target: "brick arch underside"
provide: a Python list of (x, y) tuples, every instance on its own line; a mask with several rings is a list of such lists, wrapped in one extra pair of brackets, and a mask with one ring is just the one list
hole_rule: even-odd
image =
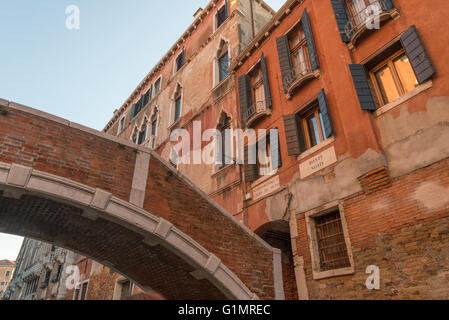
[(20, 199), (6, 198), (1, 190), (0, 201), (0, 232), (23, 236), (44, 241), (75, 251), (104, 263), (110, 267), (136, 282), (144, 288), (150, 288), (160, 293), (167, 299), (219, 299), (234, 298), (230, 293), (224, 294), (207, 279), (197, 280), (190, 274), (197, 269), (163, 245), (149, 246), (143, 242), (144, 237), (115, 222), (109, 221), (100, 217), (95, 220), (82, 217), (83, 210), (75, 207), (33, 195), (22, 195)]

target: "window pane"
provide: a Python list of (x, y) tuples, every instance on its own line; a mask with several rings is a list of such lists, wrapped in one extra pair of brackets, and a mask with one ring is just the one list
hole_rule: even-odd
[(405, 91), (408, 92), (412, 90), (418, 86), (419, 84), (417, 80), (414, 72), (411, 66), (408, 56), (404, 54), (404, 55), (394, 60), (394, 65), (399, 76)]
[(376, 78), (380, 89), (382, 93), (383, 98), (386, 104), (392, 101), (393, 101), (399, 97), (399, 94), (390, 69), (387, 65), (385, 67), (375, 73)]
[(297, 76), (303, 75), (307, 72), (305, 54), (305, 46), (301, 46), (297, 51), (293, 53), (292, 57), (293, 69), (296, 77)]
[(176, 99), (175, 108), (175, 116), (174, 121), (175, 121), (179, 119), (181, 114), (181, 97), (180, 97)]
[(153, 120), (152, 125), (152, 136), (155, 136), (156, 135), (157, 121), (158, 120)]
[(324, 122), (323, 117), (321, 111), (319, 111), (320, 122), (321, 124), (321, 128), (323, 128), (323, 132), (322, 132), (324, 140), (328, 139), (329, 137), (328, 138), (324, 129), (325, 128), (324, 126)]
[(227, 70), (229, 66), (229, 62), (228, 53), (226, 52), (219, 60), (219, 80), (221, 81), (225, 79), (228, 75), (228, 71)]
[(312, 117), (307, 118), (307, 124), (310, 138), (310, 142), (312, 147), (320, 143), (320, 137), (319, 135), (317, 123), (315, 115), (311, 116)]

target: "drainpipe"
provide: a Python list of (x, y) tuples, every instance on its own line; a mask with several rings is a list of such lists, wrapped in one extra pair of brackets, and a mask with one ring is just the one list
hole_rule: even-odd
[(255, 37), (255, 28), (254, 15), (253, 4), (253, 0), (249, 0), (250, 2), (250, 15), (252, 31), (252, 39), (256, 38)]

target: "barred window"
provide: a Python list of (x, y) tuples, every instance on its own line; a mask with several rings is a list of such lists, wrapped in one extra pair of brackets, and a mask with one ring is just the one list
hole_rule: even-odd
[(314, 218), (315, 220), (315, 228), (317, 235), (318, 248), (320, 263), (320, 271), (325, 271), (343, 268), (350, 267), (350, 262), (347, 250), (340, 214), (341, 213), (337, 210)]

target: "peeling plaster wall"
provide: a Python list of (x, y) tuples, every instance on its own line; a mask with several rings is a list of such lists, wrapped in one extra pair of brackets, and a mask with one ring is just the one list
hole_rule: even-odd
[(395, 118), (392, 113), (386, 113), (380, 116), (377, 121), (381, 136), (381, 143), (385, 151), (390, 170), (391, 176), (399, 176), (434, 163), (445, 158), (449, 157), (449, 97), (434, 97), (427, 100), (426, 107), (426, 111), (420, 111), (413, 113), (409, 113), (409, 105), (406, 103), (400, 107), (400, 115)]

